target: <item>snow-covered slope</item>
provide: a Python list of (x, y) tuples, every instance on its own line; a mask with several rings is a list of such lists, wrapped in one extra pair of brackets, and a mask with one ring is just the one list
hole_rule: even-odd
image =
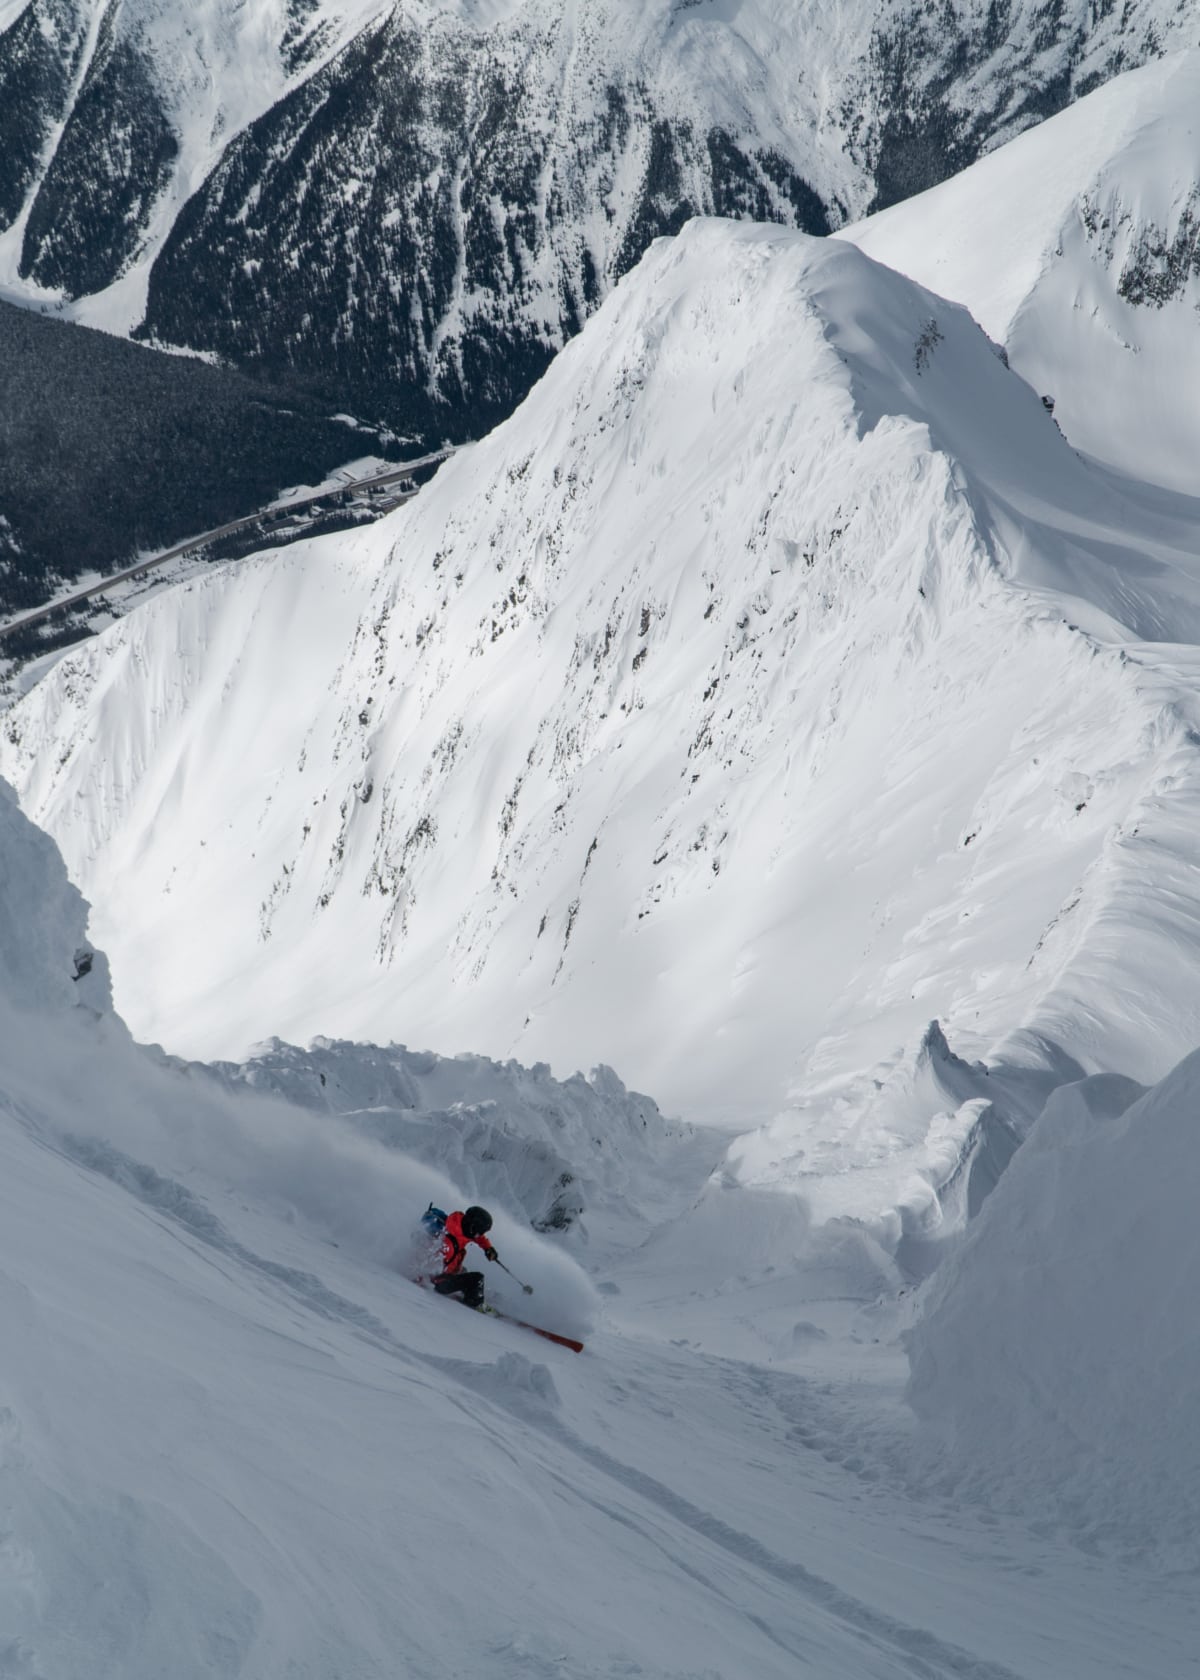
[(1199, 40), (1193, 9), (1182, 0), (1132, 0), (1122, 7), (1026, 0), (1010, 7), (964, 0), (931, 11), (916, 0), (861, 0), (821, 7), (766, 0), (730, 7), (705, 0), (604, 0), (584, 6), (539, 0), (434, 5), (425, 0), (206, 0), (183, 7), (160, 0), (7, 0), (0, 20), (0, 282), (37, 301), (73, 300), (81, 319), (127, 332), (143, 319), (150, 334), (315, 384), (355, 411), (426, 431), (444, 426), (476, 435), (514, 404), (652, 238), (703, 212), (781, 221), (815, 232), (930, 185), (1122, 69)]
[(969, 308), (990, 335), (1005, 346), (1013, 368), (1055, 403), (1054, 413), (1072, 444), (1142, 480), (1196, 493), (1200, 438), (1200, 195), (1200, 54), (1192, 51), (1128, 73), (925, 194), (841, 231), (861, 249)]
[(911, 1335), (912, 1402), (929, 1427), (929, 1453), (941, 1484), (957, 1496), (1038, 1515), (1039, 1521), (1085, 1533), (1093, 1545), (1156, 1552), (1172, 1569), (1194, 1569), (1200, 1560), (1200, 1463), (1196, 1459), (1193, 1398), (1200, 1382), (1200, 1343), (1193, 1314), (1200, 1261), (1195, 1214), (1200, 1185), (1196, 1119), (1200, 1060), (1194, 1054), (1148, 1095), (1130, 1081), (1101, 1075), (1056, 1093), (958, 1255), (933, 1282), (924, 1316)]
[[(610, 1306), (582, 1358), (415, 1290), (393, 1269), (412, 1212), (457, 1187), (328, 1114), (317, 1115), (138, 1049), (106, 1006), (101, 955), (76, 982), (84, 909), (52, 847), (0, 787), (0, 1511), (0, 1669), (14, 1680), (290, 1680), (552, 1676), (793, 1680), (798, 1673), (863, 1680), (1085, 1673), (1093, 1680), (1179, 1680), (1194, 1656), (1191, 1597), (1136, 1564), (1085, 1560), (1008, 1520), (912, 1496), (910, 1447), (895, 1395), (896, 1365), (869, 1337), (884, 1325), (878, 1306), (836, 1303), (855, 1336), (835, 1351), (813, 1323), (796, 1323), (791, 1355), (762, 1365), (708, 1357), (680, 1333), (682, 1310), (720, 1325), (731, 1280), (720, 1245), (696, 1246), (683, 1274), (658, 1245), (609, 1254), (603, 1289)], [(537, 1311), (586, 1311), (595, 1300), (576, 1266), (500, 1208), (494, 1233), (512, 1267), (534, 1280)], [(320, 1070), (344, 1085), (366, 1077), (362, 1056), (325, 1046)], [(801, 1279), (782, 1253), (796, 1317), (830, 1279)], [(1196, 1436), (1178, 1417), (1175, 1469), (1190, 1477)], [(679, 1206), (690, 1186), (666, 1152), (657, 1162)], [(455, 1065), (406, 1072), (454, 1091)], [(1160, 1489), (1148, 1486), (1137, 1516), (1152, 1525)], [(1087, 1191), (1103, 1206), (1113, 1184), (1093, 1174)], [(462, 1090), (478, 1089), (486, 1070), (468, 1063)]]
[[(1010, 1145), (1037, 1108), (974, 1061), (999, 1055), (1061, 1080), (1082, 1066), (1156, 1079), (1200, 1038), (1196, 867), (1196, 506), (1177, 497), (1135, 501), (1073, 454), (1031, 390), (1005, 367), (968, 316), (839, 242), (701, 221), (649, 255), (509, 423), (448, 466), (414, 506), (375, 528), (222, 571), (155, 602), (61, 665), (7, 717), (2, 764), (98, 905), (96, 936), (114, 954), (117, 995), (136, 1031), (190, 1054), (240, 1056), (253, 1038), (323, 1033), (552, 1060), (559, 1075), (606, 1060), (672, 1110), (737, 1126), (779, 1117), (734, 1152), (734, 1179), (800, 1188), (816, 1212), (879, 1220), (891, 1244), (947, 1214), (931, 1189), (960, 1182), (963, 1156)], [(936, 1014), (951, 1046), (925, 1031)]]
[[(552, 1310), (586, 1318), (592, 1293), (576, 1269), (527, 1234), (537, 1212), (537, 1178), (546, 1171), (546, 1132), (555, 1132), (567, 1161), (584, 1158), (569, 1220), (541, 1223), (580, 1236), (573, 1222), (594, 1192), (600, 1212), (631, 1217), (625, 1190), (638, 1151), (648, 1200), (664, 1194), (685, 1133), (664, 1126), (652, 1101), (630, 1095), (609, 1069), (560, 1087), (541, 1069), (496, 1068), (485, 1063), (329, 1048), (324, 1058), (288, 1054), (278, 1045), (253, 1070), (186, 1064), (136, 1045), (111, 1005), (108, 960), (86, 938), (87, 908), (50, 839), (23, 817), (7, 784), (0, 783), (0, 1111), (10, 1130), (13, 1122), (183, 1220), (203, 1242), (216, 1230), (190, 1192), (160, 1176), (163, 1168), (188, 1176), (192, 1191), (226, 1190), (231, 1181), (365, 1261), (396, 1271), (407, 1264), (416, 1220), (428, 1201), (461, 1204), (464, 1187), (454, 1168), (467, 1164), (467, 1191), (481, 1191), (510, 1223), (505, 1246), (515, 1265), (538, 1256)], [(306, 1070), (316, 1079), (327, 1067), (330, 1093), (323, 1110), (303, 1088)], [(350, 1088), (363, 1090), (374, 1073), (376, 1102), (356, 1109), (343, 1099)], [(280, 1100), (290, 1084), (306, 1102)]]

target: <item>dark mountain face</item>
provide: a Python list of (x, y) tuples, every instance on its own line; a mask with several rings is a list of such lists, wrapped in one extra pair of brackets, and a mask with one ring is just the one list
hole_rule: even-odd
[(1052, 115), (1111, 76), (1142, 63), (1162, 50), (1146, 7), (1124, 6), (1130, 28), (1097, 56), (1092, 50), (1115, 8), (1116, 0), (1098, 0), (1088, 8), (1062, 0), (1022, 7), (1018, 0), (988, 0), (986, 6), (914, 5), (893, 21), (882, 16), (873, 35), (866, 83), (877, 119), (868, 152), (875, 191), (868, 210), (879, 210), (934, 186), (971, 164), (998, 142)]
[(145, 51), (116, 35), (114, 11), (104, 17), (96, 48), (31, 211), (24, 238), (21, 272), (45, 288), (61, 290), (68, 298), (99, 291), (118, 278), (138, 250), (151, 210), (168, 183), (180, 147), (157, 88), (153, 64)]
[(1188, 0), (844, 0), (831, 19), (793, 0), (747, 0), (732, 13), (705, 0), (598, 0), (577, 12), (547, 0), (509, 0), (480, 25), (472, 8), (363, 0), (283, 0), (255, 11), (229, 0), (173, 8), (162, 0), (31, 0), (0, 37), (0, 228), (27, 211), (20, 252), (21, 276), (68, 299), (96, 295), (153, 255), (142, 320), (126, 319), (144, 337), (218, 353), (238, 365), (425, 437), (477, 435), (510, 410), (650, 241), (702, 213), (782, 222), (816, 234), (932, 185), (1109, 76), (1197, 34)]
[(0, 37), (0, 230), (16, 221), (31, 190), (37, 183), (54, 127), (66, 111), (73, 82), (82, 57), (85, 34), (79, 8), (67, 0), (33, 0)]
[[(165, 341), (190, 343), (332, 394), (343, 390), (405, 429), (479, 433), (512, 409), (613, 283), (651, 243), (699, 212), (752, 215), (826, 233), (830, 219), (819, 196), (777, 151), (739, 144), (718, 127), (702, 133), (661, 116), (643, 88), (613, 84), (591, 91), (586, 109), (556, 80), (560, 64), (553, 40), (534, 34), (500, 56), (489, 38), (459, 32), (432, 39), (396, 14), (365, 34), (234, 141), (204, 187), (187, 203), (153, 268), (144, 331)], [(624, 174), (631, 184), (619, 198), (615, 182)]]
[[(198, 345), (334, 396), (338, 391), (410, 431), (475, 436), (512, 409), (600, 299), (655, 239), (700, 213), (777, 221), (822, 234), (851, 214), (921, 191), (974, 160), (1004, 128), (1014, 131), (1065, 104), (1088, 74), (1092, 80), (1148, 55), (1153, 40), (1122, 35), (1099, 68), (1088, 68), (1088, 43), (1106, 17), (1104, 6), (958, 3), (863, 9), (862, 62), (837, 67), (845, 101), (835, 126), (840, 158), (830, 165), (830, 140), (796, 125), (780, 144), (771, 121), (735, 131), (712, 88), (697, 87), (687, 109), (648, 73), (644, 54), (623, 62), (620, 41), (578, 43), (559, 17), (530, 5), (517, 23), (480, 33), (447, 23), (418, 25), (397, 7), (237, 138), (174, 225), (152, 272), (144, 331), (169, 341)], [(820, 68), (805, 49), (803, 12), (793, 13), (795, 70), (802, 81)], [(701, 27), (709, 7), (677, 8)]]
[(90, 570), (108, 572), (122, 562), (255, 509), (291, 483), (320, 482), (331, 469), (363, 453), (385, 453), (385, 445), (334, 420), (311, 402), (281, 394), (243, 375), (151, 349), (0, 302), (0, 590), (0, 616), (42, 604), (56, 583)]

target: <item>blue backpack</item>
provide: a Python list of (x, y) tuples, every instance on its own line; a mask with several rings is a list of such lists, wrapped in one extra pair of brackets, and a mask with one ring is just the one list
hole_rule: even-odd
[(443, 1233), (447, 1217), (446, 1212), (437, 1207), (431, 1202), (425, 1212), (421, 1217), (420, 1223), (423, 1229), (432, 1237), (440, 1237)]

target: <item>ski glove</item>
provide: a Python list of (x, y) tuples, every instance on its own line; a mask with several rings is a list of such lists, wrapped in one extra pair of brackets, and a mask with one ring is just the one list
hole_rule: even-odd
[(495, 1248), (490, 1246), (484, 1249), (486, 1259), (490, 1262), (498, 1260), (498, 1254)]

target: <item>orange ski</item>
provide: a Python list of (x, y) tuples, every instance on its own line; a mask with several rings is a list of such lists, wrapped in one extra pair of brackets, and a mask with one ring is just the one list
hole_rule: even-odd
[(517, 1319), (512, 1315), (502, 1312), (487, 1303), (477, 1310), (528, 1330), (559, 1345), (565, 1346), (576, 1352), (581, 1352), (585, 1349), (582, 1342)]
[(584, 1350), (584, 1343), (579, 1341), (514, 1318), (507, 1314), (499, 1312), (492, 1308), (484, 1308), (492, 1315), (531, 1331), (546, 1339), (580, 1353)]

